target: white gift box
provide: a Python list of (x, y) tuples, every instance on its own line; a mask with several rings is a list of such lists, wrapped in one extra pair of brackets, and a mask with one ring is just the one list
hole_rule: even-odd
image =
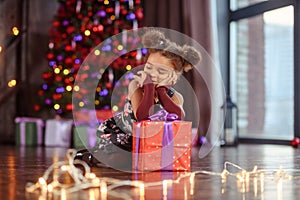
[(45, 146), (49, 146), (66, 147), (70, 147), (71, 143), (71, 137), (73, 122), (73, 120), (64, 120), (52, 119), (46, 121), (45, 140)]

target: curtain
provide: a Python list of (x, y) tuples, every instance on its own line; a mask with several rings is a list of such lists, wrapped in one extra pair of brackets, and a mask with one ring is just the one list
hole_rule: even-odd
[[(171, 29), (183, 33), (197, 41), (211, 56), (212, 52), (211, 22), (210, 7), (210, 0), (145, 0), (144, 4), (145, 24), (146, 27), (161, 27)], [(197, 104), (198, 104), (200, 113), (195, 113), (199, 111), (193, 108), (193, 106), (185, 106), (184, 108), (186, 112), (186, 120), (193, 121), (193, 126), (198, 128), (198, 135), (205, 136), (209, 128), (211, 113), (211, 103), (209, 91), (206, 83), (201, 75), (193, 70), (185, 74), (185, 78), (189, 81), (197, 97)], [(193, 105), (196, 103), (193, 99), (185, 95), (183, 90), (185, 105)], [(211, 72), (209, 68), (204, 74), (207, 76), (211, 76)], [(200, 120), (195, 120), (197, 114), (200, 116)]]

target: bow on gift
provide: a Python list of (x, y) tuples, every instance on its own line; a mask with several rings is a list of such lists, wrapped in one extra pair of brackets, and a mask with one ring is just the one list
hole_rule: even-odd
[[(161, 164), (162, 170), (166, 170), (171, 171), (173, 170), (173, 163), (174, 145), (173, 134), (172, 123), (169, 123), (178, 119), (178, 115), (169, 113), (165, 110), (161, 110), (148, 117), (148, 120), (153, 121), (162, 121), (167, 122), (164, 124), (164, 128), (162, 138), (162, 147), (161, 160)], [(136, 128), (136, 148), (135, 161), (134, 166), (137, 171), (138, 167), (138, 161), (139, 157), (138, 156), (139, 152), (139, 148), (140, 128), (140, 123), (139, 123)]]
[(154, 114), (148, 117), (149, 120), (154, 121), (174, 121), (178, 119), (178, 116), (177, 115), (172, 113), (169, 113), (165, 110), (160, 110), (158, 111)]

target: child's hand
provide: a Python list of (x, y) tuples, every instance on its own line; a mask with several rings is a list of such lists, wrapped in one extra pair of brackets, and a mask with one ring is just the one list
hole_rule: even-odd
[(175, 84), (177, 82), (178, 76), (174, 70), (173, 72), (168, 75), (168, 77), (159, 82), (156, 87), (165, 86), (171, 86)]
[(144, 84), (147, 77), (147, 74), (143, 71), (138, 71), (137, 74), (139, 75), (134, 75), (134, 79), (136, 82), (138, 87), (142, 87)]

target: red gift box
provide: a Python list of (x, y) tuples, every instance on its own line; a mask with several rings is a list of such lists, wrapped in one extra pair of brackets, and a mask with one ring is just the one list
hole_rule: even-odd
[(191, 140), (191, 128), (192, 124), (191, 122), (181, 121), (163, 122), (165, 121), (144, 121), (142, 122), (134, 123), (133, 128), (133, 161), (132, 165), (134, 170), (143, 171), (165, 170), (170, 171), (190, 171)]

